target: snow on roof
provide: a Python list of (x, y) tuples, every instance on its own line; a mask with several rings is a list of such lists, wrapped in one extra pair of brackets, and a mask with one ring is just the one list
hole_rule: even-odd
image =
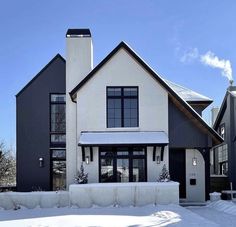
[(123, 144), (121, 145), (128, 144), (126, 145), (131, 144), (142, 145), (147, 144), (151, 145), (158, 144), (167, 144), (170, 142), (166, 133), (162, 131), (158, 131), (152, 132), (154, 131), (151, 132), (81, 132), (80, 138), (79, 141), (79, 145), (108, 145)]
[(162, 79), (181, 97), (181, 98), (188, 102), (193, 101), (207, 101), (211, 102), (213, 100), (196, 92), (182, 86), (165, 79)]
[(229, 91), (232, 95), (236, 97), (236, 91), (232, 90), (234, 91)]

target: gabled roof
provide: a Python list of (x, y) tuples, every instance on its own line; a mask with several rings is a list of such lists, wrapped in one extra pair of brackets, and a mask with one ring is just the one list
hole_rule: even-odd
[(190, 103), (202, 103), (209, 104), (213, 102), (213, 100), (209, 98), (194, 91), (182, 86), (165, 79), (163, 79), (179, 96), (187, 102)]
[(216, 131), (225, 113), (225, 111), (227, 107), (227, 97), (230, 95), (234, 97), (235, 99), (236, 97), (236, 86), (229, 86), (227, 90), (223, 100), (219, 111), (216, 119), (213, 126), (213, 127)]
[(17, 98), (27, 87), (28, 87), (44, 72), (55, 60), (59, 58), (60, 59), (64, 62), (65, 62), (65, 60), (59, 53), (52, 59), (51, 59), (49, 63), (45, 66), (44, 67), (38, 74), (31, 79), (32, 80), (28, 82), (16, 95)]
[(204, 131), (207, 131), (213, 139), (214, 143), (218, 144), (224, 141), (223, 140), (218, 133), (207, 124), (203, 119), (185, 100), (164, 80), (146, 63), (145, 63), (143, 59), (136, 54), (126, 43), (122, 41), (119, 45), (115, 48), (87, 75), (70, 93), (72, 100), (74, 100), (76, 96), (76, 94), (80, 89), (82, 87), (94, 76), (95, 76), (96, 72), (100, 70), (121, 48), (124, 48), (152, 77), (165, 88), (171, 97), (181, 104), (181, 106), (191, 114), (193, 118), (192, 121), (196, 123), (196, 120), (204, 129)]

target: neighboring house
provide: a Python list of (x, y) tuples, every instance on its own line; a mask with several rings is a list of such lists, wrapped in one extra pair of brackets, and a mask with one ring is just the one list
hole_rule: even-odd
[[(227, 90), (221, 106), (213, 127), (224, 139), (223, 143), (215, 147), (214, 147), (212, 155), (212, 169), (211, 173), (215, 175), (225, 176), (226, 177), (224, 181), (227, 180), (229, 186), (229, 182), (232, 182), (234, 190), (236, 187), (236, 152), (235, 154), (236, 146), (236, 128), (235, 124), (236, 120), (236, 113), (235, 109), (236, 105), (236, 86), (230, 86)], [(223, 182), (218, 182), (221, 183)]]
[[(59, 54), (17, 95), (17, 186), (19, 191), (26, 191), (39, 188), (46, 190), (52, 190), (65, 187), (65, 180), (67, 187), (74, 182), (74, 177), (79, 169), (82, 162), (88, 175), (88, 182), (111, 182), (156, 181), (164, 164), (169, 168), (171, 179), (180, 182), (180, 197), (189, 201), (203, 201), (208, 198), (210, 173), (209, 151), (214, 146), (219, 144), (223, 141), (219, 134), (204, 122), (201, 116), (202, 111), (210, 104), (212, 100), (188, 89), (163, 79), (148, 66), (126, 43), (122, 42), (93, 69), (93, 52), (91, 35), (89, 29), (69, 29), (66, 35), (67, 48), (66, 63)], [(66, 161), (66, 178), (65, 175), (65, 159)], [(65, 105), (66, 107), (66, 121), (65, 118)]]

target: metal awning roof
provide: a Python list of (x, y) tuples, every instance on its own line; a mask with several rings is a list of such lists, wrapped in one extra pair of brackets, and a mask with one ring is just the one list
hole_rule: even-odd
[(166, 133), (162, 131), (142, 132), (133, 131), (131, 132), (81, 132), (78, 145), (81, 146), (97, 146), (116, 145), (166, 145), (169, 143), (169, 139)]

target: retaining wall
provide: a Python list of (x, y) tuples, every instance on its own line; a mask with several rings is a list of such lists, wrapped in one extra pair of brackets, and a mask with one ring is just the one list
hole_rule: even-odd
[(74, 205), (83, 208), (91, 207), (95, 205), (103, 207), (110, 206), (143, 206), (149, 204), (168, 204), (172, 203), (177, 204), (179, 203), (179, 183), (175, 182), (158, 183), (154, 182), (144, 182), (142, 183), (114, 183), (78, 184), (70, 185), (69, 191), (47, 192), (43, 191), (37, 192), (4, 192), (0, 193), (0, 208), (7, 209), (16, 209), (20, 207), (25, 207), (30, 209), (38, 207), (44, 208), (63, 207)]

